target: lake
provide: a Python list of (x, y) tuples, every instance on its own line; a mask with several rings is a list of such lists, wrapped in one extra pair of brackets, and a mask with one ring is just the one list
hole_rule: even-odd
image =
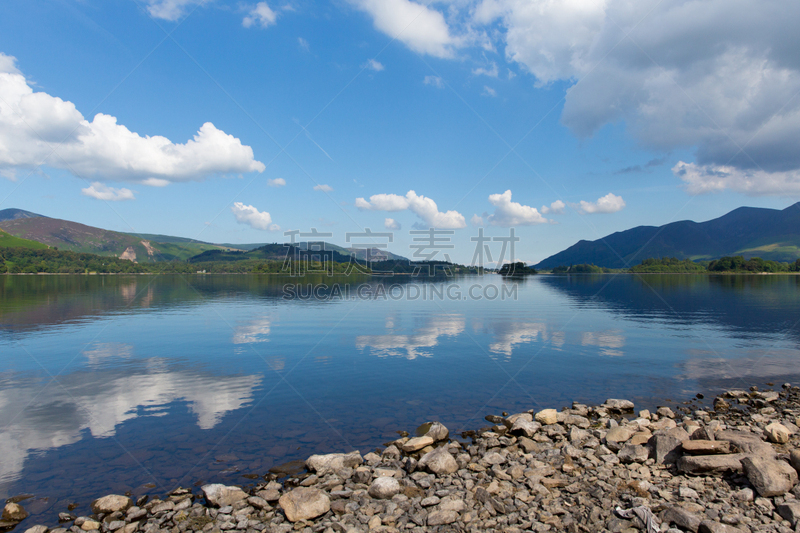
[(703, 392), (706, 406), (721, 389), (797, 381), (800, 376), (800, 276), (609, 275), (535, 276), (512, 280), (493, 275), (444, 279), (290, 277), (247, 275), (194, 275), (190, 276), (2, 276), (0, 282), (0, 497), (31, 495), (22, 505), (36, 518), (51, 526), (69, 503), (78, 503), (75, 513), (87, 513), (90, 500), (108, 493), (159, 494), (180, 486), (195, 487), (206, 481), (247, 485), (274, 466), (315, 453), (371, 450), (429, 420), (440, 420), (454, 433), (486, 426), (484, 415), (570, 405), (572, 401), (599, 403), (610, 397), (631, 399), (641, 408), (679, 404)]

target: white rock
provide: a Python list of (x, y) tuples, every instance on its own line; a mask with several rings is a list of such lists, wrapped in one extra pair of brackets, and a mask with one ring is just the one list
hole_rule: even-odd
[(296, 522), (300, 520), (309, 520), (315, 518), (324, 514), (330, 510), (330, 500), (328, 495), (316, 488), (305, 487), (296, 488), (288, 493), (283, 495), (279, 500), (279, 505), (283, 509), (287, 519), (291, 522)]
[(545, 409), (536, 413), (535, 417), (536, 421), (544, 425), (550, 425), (554, 424), (558, 422), (558, 411), (555, 409)]
[(306, 460), (306, 465), (308, 469), (315, 472), (319, 475), (324, 475), (330, 473), (334, 473), (344, 468), (355, 468), (363, 463), (363, 459), (358, 450), (347, 454), (338, 453), (321, 455), (313, 455)]
[(367, 493), (372, 497), (378, 499), (390, 499), (401, 491), (401, 487), (399, 483), (396, 479), (388, 477), (381, 477), (374, 480)]
[(133, 505), (129, 497), (121, 495), (108, 495), (93, 501), (91, 507), (94, 513), (102, 513), (106, 514), (126, 510)]
[(227, 486), (220, 484), (211, 484), (200, 487), (209, 503), (221, 507), (232, 505), (238, 501), (246, 499), (248, 495), (238, 487), (232, 486)]
[(765, 432), (769, 440), (772, 442), (780, 444), (784, 444), (788, 442), (791, 435), (790, 431), (785, 426), (781, 424), (776, 422), (770, 424), (765, 427)]

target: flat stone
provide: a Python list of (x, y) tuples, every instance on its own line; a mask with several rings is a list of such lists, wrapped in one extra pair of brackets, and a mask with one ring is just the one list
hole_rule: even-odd
[(626, 442), (634, 435), (635, 431), (628, 427), (622, 426), (618, 426), (610, 429), (606, 434), (605, 438), (607, 442), (624, 443)]
[(780, 496), (791, 490), (798, 480), (798, 474), (789, 464), (784, 461), (752, 456), (748, 456), (741, 460), (744, 471), (748, 479), (760, 496), (767, 497)]
[(255, 494), (259, 497), (262, 498), (268, 502), (277, 501), (280, 497), (280, 492), (276, 489), (266, 489), (259, 491)]
[(704, 440), (688, 440), (682, 442), (682, 448), (685, 453), (696, 455), (703, 455), (726, 454), (731, 453), (730, 441)]
[(371, 497), (378, 499), (390, 499), (397, 494), (401, 492), (401, 487), (399, 483), (395, 478), (382, 477), (374, 480), (369, 488), (368, 493)]
[(698, 516), (690, 512), (679, 507), (670, 507), (663, 511), (660, 517), (662, 522), (668, 524), (674, 524), (683, 529), (697, 533), (700, 526), (701, 520)]
[(458, 470), (458, 463), (448, 451), (446, 447), (441, 447), (433, 450), (424, 455), (419, 461), (418, 466), (426, 469), (438, 476), (442, 476), (454, 473)]
[(247, 503), (256, 509), (261, 510), (266, 509), (270, 507), (269, 503), (264, 499), (260, 497), (256, 496), (252, 496), (247, 498)]
[(772, 442), (780, 444), (784, 444), (788, 442), (791, 435), (790, 430), (780, 423), (775, 422), (768, 425), (763, 429), (768, 439)]
[(607, 399), (603, 405), (606, 409), (616, 411), (633, 411), (634, 407), (634, 403), (628, 400), (622, 399)]
[[(328, 495), (318, 489), (307, 487), (299, 487), (283, 495), (279, 500), (279, 505), (283, 509), (287, 519), (291, 522), (296, 522), (300, 520), (309, 520), (315, 518), (324, 514), (330, 510), (330, 499)], [(380, 478), (385, 480), (392, 478)]]
[(536, 413), (535, 420), (543, 425), (552, 425), (558, 423), (558, 411), (555, 409), (545, 409)]
[(721, 455), (709, 455), (705, 456), (695, 455), (685, 455), (680, 458), (677, 463), (679, 472), (694, 475), (721, 475), (729, 471), (738, 472), (742, 472), (742, 467), (741, 460), (748, 456), (745, 454), (723, 454)]
[(129, 497), (121, 495), (107, 495), (92, 502), (91, 507), (94, 513), (99, 514), (108, 514), (120, 511), (124, 511), (131, 507), (133, 503)]
[(92, 520), (85, 520), (80, 527), (83, 531), (88, 531), (99, 530), (101, 526), (100, 522)]
[(458, 520), (458, 513), (454, 511), (435, 511), (429, 514), (427, 520), (427, 524), (429, 527), (434, 526), (450, 524)]
[(506, 458), (498, 452), (490, 452), (481, 457), (481, 462), (486, 463), (492, 465), (502, 464), (506, 462)]
[(418, 451), (428, 446), (432, 445), (435, 441), (431, 437), (427, 436), (420, 437), (415, 437), (410, 439), (402, 445), (403, 451), (410, 453)]
[(220, 484), (210, 484), (200, 487), (206, 499), (210, 504), (221, 507), (232, 505), (237, 502), (245, 499), (249, 496), (241, 488), (233, 486), (227, 486)]
[(327, 474), (336, 472), (344, 468), (355, 468), (363, 463), (363, 459), (359, 451), (355, 451), (347, 454), (338, 453), (319, 455), (313, 455), (308, 458), (305, 463), (307, 468), (321, 476)]
[(793, 529), (800, 521), (800, 502), (792, 501), (777, 506), (777, 511), (779, 515), (790, 522)]
[(689, 440), (689, 434), (681, 428), (672, 428), (656, 434), (650, 439), (649, 443), (651, 450), (651, 455), (655, 460), (657, 464), (668, 464), (677, 462), (681, 455), (681, 446), (682, 442)]
[(2, 520), (12, 522), (18, 522), (23, 520), (28, 517), (28, 514), (22, 506), (13, 502), (9, 502), (5, 504), (2, 514)]
[(723, 430), (714, 433), (714, 439), (728, 441), (732, 444), (736, 452), (756, 455), (756, 456), (773, 458), (776, 454), (775, 450), (770, 444), (765, 442), (755, 434), (741, 431)]
[(24, 533), (46, 533), (50, 530), (47, 526), (41, 525), (36, 525), (27, 529), (26, 529)]

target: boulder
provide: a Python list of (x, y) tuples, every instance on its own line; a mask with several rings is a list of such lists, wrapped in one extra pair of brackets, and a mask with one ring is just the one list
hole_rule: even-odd
[(220, 507), (224, 507), (230, 505), (247, 498), (248, 494), (238, 487), (232, 486), (227, 486), (220, 484), (209, 484), (201, 487), (207, 501), (211, 504)]
[(26, 529), (24, 533), (47, 533), (50, 529), (46, 526), (42, 525), (36, 525)]
[(129, 497), (121, 495), (107, 495), (92, 502), (91, 507), (94, 513), (99, 514), (108, 514), (120, 511), (124, 511), (133, 505)]
[(541, 423), (530, 420), (527, 420), (523, 418), (517, 418), (513, 423), (509, 431), (514, 435), (529, 437), (533, 437), (537, 431), (541, 428)]
[(798, 474), (789, 464), (783, 461), (767, 458), (752, 456), (748, 456), (741, 460), (744, 471), (748, 479), (760, 496), (767, 497), (780, 496), (791, 490), (798, 480)]
[(633, 411), (634, 407), (634, 403), (628, 400), (620, 399), (607, 399), (603, 406), (604, 407), (609, 410), (621, 412), (626, 411)]
[(661, 513), (660, 518), (663, 523), (676, 525), (682, 529), (697, 533), (700, 527), (701, 519), (696, 515), (686, 510), (679, 507), (669, 507)]
[(449, 437), (449, 430), (444, 425), (437, 421), (431, 421), (433, 422), (428, 422), (417, 428), (417, 436), (426, 436), (432, 438), (434, 442), (442, 441)]
[(693, 455), (685, 455), (679, 459), (677, 464), (679, 472), (694, 475), (721, 475), (729, 471), (738, 472), (742, 472), (742, 467), (741, 460), (745, 458), (747, 454), (722, 454), (720, 455), (709, 455), (705, 456)]
[(28, 514), (21, 505), (11, 502), (6, 503), (2, 513), (2, 520), (12, 522), (18, 522), (23, 520), (28, 517)]
[(713, 521), (705, 520), (700, 523), (698, 530), (698, 533), (749, 533), (750, 529), (743, 529)]
[(374, 480), (368, 490), (368, 494), (372, 497), (378, 499), (390, 499), (401, 491), (401, 487), (399, 483), (395, 478), (385, 477), (381, 477)]
[(764, 428), (767, 438), (772, 442), (780, 444), (784, 444), (788, 442), (791, 435), (790, 430), (780, 423), (775, 422), (768, 425)]
[(649, 457), (649, 451), (645, 446), (626, 444), (618, 453), (618, 457), (621, 462), (626, 464), (635, 462), (640, 463), (644, 463)]
[(675, 415), (673, 411), (668, 407), (659, 407), (656, 412), (656, 413), (659, 417), (674, 418), (675, 418)]
[(800, 450), (795, 449), (791, 451), (790, 456), (790, 460), (791, 464), (796, 470), (800, 471)]
[(706, 455), (727, 454), (731, 453), (730, 441), (702, 440), (688, 440), (682, 442), (682, 448), (684, 452), (693, 455)]
[(434, 526), (450, 524), (454, 522), (458, 519), (458, 513), (454, 511), (442, 510), (438, 510), (429, 514), (427, 520), (427, 525), (430, 527)]
[(558, 423), (558, 411), (555, 409), (545, 409), (536, 413), (535, 420), (543, 425), (550, 425)]
[(93, 531), (101, 529), (101, 523), (95, 520), (87, 519), (81, 524), (80, 529), (84, 531)]
[(438, 476), (452, 474), (458, 470), (458, 463), (448, 451), (446, 447), (439, 447), (425, 454), (419, 461), (418, 466), (426, 469)]
[(344, 468), (355, 468), (363, 463), (363, 459), (359, 451), (355, 451), (347, 454), (338, 453), (321, 455), (312, 455), (306, 461), (306, 467), (319, 475), (324, 475), (330, 473), (334, 473)]
[(405, 442), (402, 447), (405, 452), (409, 453), (413, 453), (433, 444), (435, 443), (432, 437), (426, 436), (412, 438)]
[[(309, 520), (315, 518), (324, 514), (330, 510), (330, 500), (328, 495), (318, 489), (307, 487), (294, 488), (291, 492), (282, 495), (279, 501), (279, 505), (283, 509), (287, 519), (291, 522), (296, 522), (300, 520)], [(383, 479), (392, 479), (390, 478), (380, 478)]]
[(681, 428), (672, 428), (656, 434), (648, 441), (651, 451), (651, 457), (654, 458), (657, 464), (669, 464), (677, 462), (681, 455), (681, 446), (683, 442), (689, 440), (689, 434)]
[(724, 430), (713, 433), (715, 440), (721, 440), (730, 442), (737, 452), (755, 455), (757, 456), (774, 458), (776, 454), (775, 450), (770, 444), (765, 442), (755, 434), (741, 431)]
[(605, 438), (607, 447), (614, 451), (620, 450), (623, 446), (634, 434), (634, 430), (624, 426), (618, 426), (610, 429), (607, 433)]

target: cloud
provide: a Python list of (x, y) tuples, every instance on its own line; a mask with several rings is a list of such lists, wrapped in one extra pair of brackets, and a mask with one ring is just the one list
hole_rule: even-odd
[(260, 2), (251, 8), (247, 16), (244, 17), (242, 24), (245, 28), (249, 28), (255, 25), (262, 28), (266, 28), (272, 25), (276, 24), (277, 13), (270, 8), (266, 2)]
[(474, 213), (470, 220), (470, 223), (475, 227), (480, 227), (484, 225), (484, 221), (482, 217)]
[(680, 161), (672, 170), (674, 175), (684, 181), (686, 191), (693, 195), (730, 190), (753, 196), (770, 195), (800, 195), (800, 170), (795, 170), (784, 172), (766, 172), (761, 170), (739, 169), (732, 166), (702, 165)]
[(436, 203), (431, 199), (417, 194), (412, 189), (404, 196), (392, 194), (379, 194), (371, 196), (368, 202), (363, 198), (357, 198), (355, 202), (356, 207), (362, 210), (385, 211), (390, 212), (408, 210), (417, 215), (428, 227), (444, 229), (458, 229), (467, 226), (464, 216), (456, 211), (440, 212)]
[(497, 64), (494, 61), (489, 68), (479, 67), (472, 70), (473, 75), (483, 75), (491, 77), (497, 78), (499, 73)]
[(580, 137), (590, 136), (608, 124), (624, 122), (629, 133), (645, 148), (658, 150), (693, 149), (698, 167), (731, 167), (754, 177), (759, 175), (771, 181), (785, 182), (787, 172), (800, 170), (800, 98), (794, 97), (800, 90), (800, 34), (793, 29), (800, 17), (800, 3), (747, 0), (719, 0), (662, 2), (658, 0), (587, 0), (579, 2), (553, 2), (549, 0), (484, 0), (474, 9), (473, 24), (484, 25), (505, 45), (506, 57), (536, 77), (537, 86), (559, 81), (580, 81), (568, 88), (560, 121)]
[(438, 76), (429, 75), (424, 77), (423, 83), (426, 85), (430, 85), (435, 87), (441, 89), (445, 87), (445, 85), (442, 78)]
[(176, 21), (185, 15), (191, 6), (198, 5), (203, 5), (211, 0), (147, 0), (148, 5), (147, 9), (150, 15), (156, 18), (172, 21)]
[(88, 188), (80, 189), (83, 195), (106, 201), (112, 201), (135, 200), (134, 192), (126, 188), (112, 188), (98, 182), (93, 182)]
[(623, 209), (626, 205), (623, 199), (619, 196), (610, 193), (600, 198), (595, 202), (580, 201), (580, 204), (570, 204), (582, 213), (586, 214), (605, 213), (614, 213)]
[(312, 190), (319, 191), (328, 192), (332, 192), (334, 189), (330, 186), (326, 184), (318, 184), (320, 185), (315, 185)]
[(235, 202), (231, 209), (238, 223), (250, 226), (255, 229), (269, 231), (276, 231), (281, 228), (277, 225), (272, 223), (271, 215), (267, 212), (259, 212), (253, 205), (246, 205), (241, 202)]
[(394, 230), (400, 230), (401, 226), (399, 222), (392, 218), (386, 218), (384, 223), (384, 227), (387, 229)]
[(284, 178), (275, 178), (273, 179), (268, 179), (267, 184), (271, 187), (276, 187), (274, 188), (285, 186), (286, 182)]
[(488, 86), (484, 86), (483, 90), (481, 94), (484, 96), (496, 97), (498, 95), (497, 94), (496, 90)]
[(547, 223), (547, 219), (541, 215), (537, 209), (532, 207), (523, 205), (519, 203), (511, 201), (512, 195), (512, 191), (508, 190), (501, 194), (493, 194), (489, 196), (489, 202), (496, 207), (494, 214), (488, 216), (487, 221), (490, 225), (505, 227), (510, 227), (526, 225), (533, 225)]
[(460, 45), (460, 39), (453, 37), (443, 15), (435, 10), (420, 4), (407, 0), (349, 0), (357, 7), (366, 12), (372, 17), (375, 28), (393, 39), (397, 39), (415, 52), (442, 58), (454, 57), (453, 49)]
[(5, 175), (13, 174), (17, 169), (34, 169), (43, 164), (68, 170), (81, 177), (94, 177), (97, 181), (123, 180), (157, 186), (180, 181), (200, 180), (213, 175), (263, 171), (266, 165), (254, 159), (252, 148), (242, 144), (240, 140), (218, 129), (207, 121), (192, 139), (183, 144), (177, 144), (162, 136), (141, 136), (118, 124), (115, 117), (99, 113), (89, 123), (72, 103), (42, 92), (34, 92), (24, 77), (14, 70), (15, 58), (0, 54), (0, 132), (0, 170)]
[(305, 39), (301, 37), (298, 37), (298, 43), (301, 49), (307, 52), (311, 51), (310, 50), (310, 46), (309, 42)]
[(369, 59), (361, 68), (368, 69), (372, 70), (378, 72), (383, 71), (385, 68), (383, 64), (374, 59)]
[(566, 207), (564, 202), (560, 200), (555, 200), (557, 201), (552, 202), (549, 207), (547, 206), (542, 206), (541, 213), (546, 214), (563, 214), (565, 207)]

